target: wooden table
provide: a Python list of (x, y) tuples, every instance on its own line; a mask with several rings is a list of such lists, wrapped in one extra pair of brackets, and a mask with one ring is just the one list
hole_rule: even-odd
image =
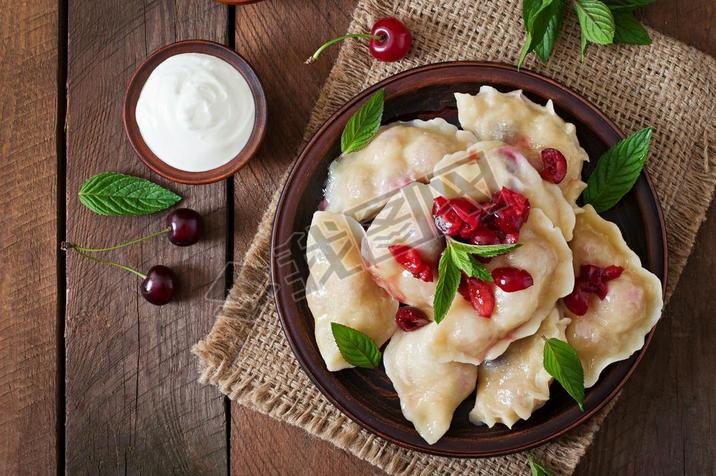
[[(226, 263), (242, 258), (284, 166), (293, 159), (309, 114), (335, 56), (335, 49), (310, 68), (301, 64), (314, 45), (345, 30), (355, 0), (272, 0), (245, 7), (226, 7), (209, 0), (148, 1), (128, 0), (0, 0), (0, 107), (2, 111), (0, 201), (0, 474), (104, 473), (261, 474), (376, 474), (376, 469), (299, 430), (231, 404), (216, 389), (198, 384), (195, 360), (188, 349), (209, 330), (229, 279), (223, 273)], [(264, 83), (269, 102), (270, 132), (260, 154), (231, 180), (203, 187), (172, 186), (208, 219), (209, 238), (194, 247), (179, 250), (161, 238), (114, 254), (116, 258), (144, 269), (162, 262), (180, 271), (187, 299), (158, 309), (141, 300), (135, 277), (57, 252), (61, 239), (101, 246), (160, 228), (161, 217), (118, 219), (95, 217), (78, 203), (77, 191), (83, 180), (100, 171), (117, 170), (158, 179), (136, 159), (121, 127), (120, 108), (124, 87), (132, 71), (153, 49), (187, 37), (211, 39), (232, 46), (253, 64)], [(714, 446), (716, 374), (711, 367), (716, 357), (716, 322), (711, 311), (716, 285), (716, 211), (713, 207), (665, 319), (659, 324), (654, 344), (580, 466), (578, 474), (714, 474), (716, 457)], [(714, 0), (664, 0), (642, 12), (648, 23), (709, 53), (716, 54), (716, 18)]]

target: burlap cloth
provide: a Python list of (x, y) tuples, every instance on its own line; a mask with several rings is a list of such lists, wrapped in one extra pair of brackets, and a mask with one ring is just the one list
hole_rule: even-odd
[[(676, 285), (708, 207), (716, 180), (716, 60), (650, 29), (653, 45), (645, 47), (619, 46), (590, 48), (586, 60), (580, 63), (578, 29), (572, 14), (568, 17), (555, 54), (546, 67), (530, 59), (525, 67), (542, 72), (587, 97), (628, 133), (650, 124), (655, 127), (655, 139), (647, 166), (663, 208), (668, 232), (669, 256), (668, 297)], [(210, 334), (192, 350), (200, 358), (201, 380), (215, 385), (233, 400), (245, 406), (297, 426), (393, 474), (528, 474), (525, 453), (486, 459), (454, 459), (431, 456), (403, 449), (362, 429), (328, 402), (309, 380), (293, 356), (282, 331), (269, 287), (269, 239), (276, 198), (264, 217), (227, 300)], [(416, 37), (410, 57), (396, 64), (373, 61), (364, 45), (354, 42), (345, 43), (313, 112), (305, 134), (308, 138), (341, 104), (371, 84), (403, 70), (425, 64), (450, 60), (486, 60), (516, 63), (522, 39), (520, 0), (359, 0), (349, 31), (366, 32), (376, 18), (392, 14), (404, 20)], [(608, 405), (596, 416), (562, 438), (530, 451), (558, 473), (571, 474), (612, 405)]]

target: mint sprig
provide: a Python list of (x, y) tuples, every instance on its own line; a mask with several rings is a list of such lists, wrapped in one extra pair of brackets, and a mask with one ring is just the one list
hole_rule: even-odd
[(552, 473), (545, 468), (544, 466), (537, 462), (533, 456), (529, 454), (528, 458), (528, 462), (531, 472), (531, 476), (552, 476)]
[(595, 169), (587, 180), (587, 187), (582, 194), (585, 202), (592, 205), (599, 214), (613, 207), (624, 195), (630, 191), (641, 173), (648, 155), (652, 134), (652, 128), (648, 127), (632, 134), (618, 143), (601, 156), (598, 161)]
[(461, 272), (484, 281), (492, 281), (493, 279), (490, 272), (485, 265), (476, 260), (476, 256), (489, 258), (510, 252), (522, 244), (488, 245), (474, 245), (462, 243), (448, 237), (446, 248), (443, 252), (438, 265), (438, 278), (433, 302), (434, 320), (439, 324), (445, 316), (451, 305), (459, 287), (461, 276)]
[(545, 369), (567, 392), (577, 403), (580, 409), (584, 412), (584, 400), (585, 396), (583, 368), (576, 352), (572, 346), (568, 343), (555, 338), (551, 338), (545, 341), (543, 353), (543, 364)]
[(105, 172), (94, 176), (87, 180), (81, 187), (79, 191), (79, 199), (81, 203), (95, 213), (107, 216), (135, 216), (151, 214), (164, 210), (178, 203), (183, 197), (157, 184), (146, 179), (115, 172)]
[(381, 123), (384, 107), (384, 90), (380, 89), (371, 96), (348, 121), (341, 136), (341, 152), (345, 154), (357, 151), (363, 148), (370, 142), (377, 132)]
[(367, 335), (355, 329), (336, 322), (331, 322), (331, 330), (337, 345), (341, 354), (346, 361), (353, 366), (372, 369), (378, 367), (382, 356), (378, 347), (372, 339)]
[(653, 3), (654, 0), (523, 0), (522, 13), (525, 32), (525, 40), (518, 59), (518, 69), (522, 66), (528, 53), (535, 53), (544, 64), (548, 61), (553, 51), (563, 23), (567, 2), (571, 3), (578, 19), (581, 33), (580, 46), (582, 59), (589, 44), (606, 45), (614, 43), (624, 43), (645, 45), (651, 43), (648, 33), (633, 14), (635, 9)]

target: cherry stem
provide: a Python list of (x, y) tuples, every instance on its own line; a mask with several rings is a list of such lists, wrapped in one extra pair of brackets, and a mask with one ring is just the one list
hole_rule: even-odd
[(322, 52), (329, 47), (334, 44), (344, 40), (354, 38), (358, 38), (375, 40), (379, 40), (382, 38), (378, 35), (367, 34), (361, 33), (357, 33), (355, 34), (349, 34), (338, 37), (330, 40), (325, 43), (318, 48), (314, 54), (305, 61), (305, 64), (310, 64), (316, 61)]
[(94, 253), (111, 251), (126, 247), (134, 244), (142, 242), (167, 233), (171, 231), (170, 227), (165, 228), (165, 229), (158, 231), (146, 236), (138, 238), (115, 245), (110, 247), (102, 248), (89, 248), (83, 247), (72, 243), (68, 244), (75, 250), (82, 253)]
[(86, 252), (81, 248), (71, 243), (67, 242), (62, 242), (61, 247), (62, 251), (69, 251), (71, 250), (76, 252), (80, 255), (86, 258), (96, 262), (116, 267), (132, 273), (138, 276), (143, 279), (146, 279), (146, 275), (130, 267), (117, 262), (111, 260), (101, 259), (91, 255)]

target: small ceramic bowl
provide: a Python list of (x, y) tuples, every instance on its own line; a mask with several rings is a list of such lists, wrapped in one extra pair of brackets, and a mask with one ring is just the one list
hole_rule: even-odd
[[(204, 40), (187, 40), (173, 43), (154, 51), (137, 69), (129, 82), (125, 93), (123, 105), (123, 121), (125, 130), (130, 142), (142, 161), (153, 171), (166, 178), (176, 182), (195, 185), (212, 183), (229, 177), (235, 173), (256, 154), (265, 135), (267, 119), (267, 108), (265, 94), (258, 77), (247, 61), (234, 51), (220, 44)], [(146, 144), (140, 132), (135, 115), (137, 102), (146, 80), (157, 66), (170, 57), (181, 53), (200, 53), (214, 56), (225, 61), (235, 68), (246, 80), (251, 90), (256, 108), (254, 128), (246, 145), (236, 156), (224, 165), (207, 171), (197, 172), (184, 171), (171, 166), (157, 157)]]

